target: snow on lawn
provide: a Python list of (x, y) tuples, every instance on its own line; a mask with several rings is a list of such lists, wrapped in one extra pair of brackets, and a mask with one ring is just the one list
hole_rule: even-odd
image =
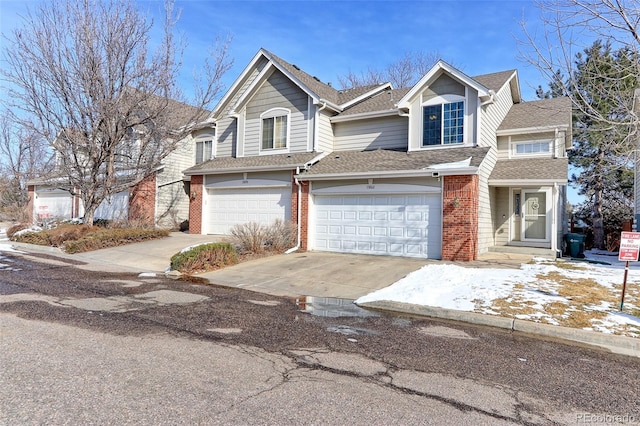
[(638, 337), (640, 332), (640, 264), (631, 262), (623, 312), (618, 312), (625, 264), (609, 253), (586, 253), (590, 259), (609, 262), (613, 265), (590, 264), (585, 262), (553, 262), (536, 258), (534, 263), (521, 265), (520, 269), (482, 268), (470, 268), (449, 264), (430, 264), (414, 272), (392, 285), (359, 298), (356, 303), (360, 304), (375, 301), (385, 300), (511, 317), (533, 321)]
[(0, 270), (7, 270), (9, 271), (14, 270), (18, 270), (20, 269), (15, 269), (10, 265), (11, 261), (10, 259), (2, 255), (3, 252), (6, 252), (23, 253), (19, 251), (14, 249), (11, 244), (0, 244)]

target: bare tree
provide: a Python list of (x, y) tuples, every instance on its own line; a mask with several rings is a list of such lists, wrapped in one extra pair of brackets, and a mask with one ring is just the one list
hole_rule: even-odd
[(231, 67), (228, 51), (229, 39), (217, 39), (203, 67), (187, 105), (178, 85), (182, 54), (186, 44), (175, 37), (174, 30), (178, 17), (171, 0), (165, 2), (161, 39), (151, 39), (155, 21), (139, 11), (132, 0), (48, 0), (24, 17), (22, 27), (8, 36), (4, 60), (8, 65), (2, 74), (10, 84), (9, 91), (15, 105), (23, 111), (14, 117), (49, 141), (57, 157), (58, 178), (66, 183), (68, 191), (80, 195), (85, 207), (85, 222), (92, 223), (95, 210), (106, 197), (132, 187), (154, 172), (190, 130), (189, 126), (206, 116), (206, 110), (222, 90), (221, 76)]
[(418, 52), (414, 53), (408, 52), (401, 58), (393, 62), (382, 70), (378, 70), (370, 68), (365, 72), (359, 74), (355, 73), (350, 70), (346, 75), (338, 77), (338, 82), (342, 88), (349, 88), (373, 85), (389, 82), (396, 88), (401, 88), (413, 86), (438, 60), (439, 56), (437, 52), (430, 53), (422, 52)]
[(47, 143), (36, 133), (29, 129), (22, 128), (10, 118), (10, 114), (5, 110), (0, 115), (0, 211), (15, 220), (25, 221), (32, 215), (26, 211), (29, 200), (27, 182), (40, 176), (49, 169), (49, 160), (51, 156), (47, 151)]
[(541, 0), (538, 5), (541, 12), (542, 28), (537, 34), (528, 30), (526, 23), (522, 23), (525, 39), (520, 41), (521, 56), (539, 70), (551, 84), (553, 90), (571, 98), (574, 111), (574, 149), (569, 156), (571, 164), (579, 168), (581, 174), (572, 176), (572, 181), (587, 198), (581, 209), (583, 214), (588, 208), (594, 235), (594, 247), (605, 248), (607, 219), (603, 211), (608, 199), (616, 193), (615, 176), (633, 168), (632, 156), (636, 148), (640, 121), (634, 105), (636, 89), (640, 83), (640, 9), (636, 0)]
[[(592, 81), (590, 94), (585, 94), (575, 76), (577, 63), (576, 56), (581, 54), (590, 47), (595, 39), (600, 39), (609, 44), (615, 49), (626, 49), (629, 57), (640, 57), (640, 9), (636, 0), (542, 0), (537, 3), (541, 13), (542, 31), (534, 33), (529, 31), (526, 21), (522, 23), (524, 39), (519, 40), (520, 54), (523, 59), (533, 65), (551, 82), (558, 83), (564, 95), (571, 97), (575, 109), (592, 121), (614, 128), (622, 124), (631, 130), (622, 141), (613, 148), (622, 155), (628, 155), (637, 135), (639, 117), (633, 112), (634, 96), (633, 90), (621, 91), (616, 79), (630, 77), (640, 80), (640, 63), (631, 60), (623, 72), (612, 76), (606, 73), (594, 73), (589, 77)], [(590, 102), (589, 95), (594, 95), (602, 99), (617, 100), (620, 112), (614, 115), (602, 111)], [(556, 79), (559, 73), (564, 79)]]

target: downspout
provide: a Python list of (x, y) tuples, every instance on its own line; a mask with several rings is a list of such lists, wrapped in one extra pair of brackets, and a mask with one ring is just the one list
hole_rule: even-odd
[[(302, 227), (301, 221), (302, 213), (301, 215), (302, 208), (301, 210), (302, 192), (302, 187), (298, 179), (294, 176), (294, 181), (298, 188), (297, 213), (297, 242), (295, 246), (285, 251), (285, 254), (289, 254), (296, 251), (300, 249), (301, 241), (301, 225)], [(300, 173), (300, 168), (299, 165), (296, 169), (296, 176)]]

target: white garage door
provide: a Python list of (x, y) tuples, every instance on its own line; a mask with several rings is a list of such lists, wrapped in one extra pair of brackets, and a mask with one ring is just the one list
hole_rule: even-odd
[(37, 193), (37, 199), (35, 213), (37, 220), (43, 219), (64, 220), (72, 218), (72, 197), (70, 193), (61, 191), (47, 192), (43, 191)]
[(266, 225), (270, 224), (276, 219), (289, 220), (291, 216), (291, 187), (278, 187), (274, 188), (265, 187), (261, 188), (235, 189), (209, 189), (208, 205), (207, 234), (229, 234), (232, 227), (236, 224), (255, 222)]
[(316, 223), (315, 228), (315, 246), (316, 250), (352, 253), (401, 256), (439, 259), (441, 255), (441, 194), (418, 194), (382, 195), (330, 195), (324, 196), (316, 195), (315, 200)]
[(119, 220), (125, 220), (128, 218), (129, 196), (129, 191), (125, 190), (104, 199), (94, 213), (94, 219)]

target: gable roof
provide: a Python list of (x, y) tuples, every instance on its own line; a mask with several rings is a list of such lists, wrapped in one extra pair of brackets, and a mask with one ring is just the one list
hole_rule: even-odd
[(479, 82), (468, 76), (461, 71), (447, 63), (441, 60), (439, 60), (409, 91), (398, 103), (398, 108), (408, 108), (411, 99), (419, 93), (431, 80), (442, 72), (446, 73), (463, 84), (473, 88), (478, 91), (480, 97), (486, 97), (490, 96), (489, 89)]
[(512, 106), (497, 130), (497, 135), (507, 135), (516, 130), (520, 132), (524, 130), (528, 130), (532, 132), (550, 130), (557, 128), (571, 130), (572, 110), (570, 98), (562, 97), (535, 101), (523, 102)]
[(383, 113), (385, 112), (397, 114), (398, 113), (397, 102), (404, 97), (411, 88), (404, 88), (400, 89), (390, 89), (382, 91), (351, 107), (346, 109), (339, 114), (331, 118), (331, 122), (337, 122), (344, 118), (345, 119), (351, 118), (355, 116), (360, 116), (375, 113)]
[(507, 84), (509, 84), (513, 99), (515, 103), (521, 102), (520, 90), (517, 70), (514, 69), (476, 76), (472, 78), (491, 90), (497, 93)]

